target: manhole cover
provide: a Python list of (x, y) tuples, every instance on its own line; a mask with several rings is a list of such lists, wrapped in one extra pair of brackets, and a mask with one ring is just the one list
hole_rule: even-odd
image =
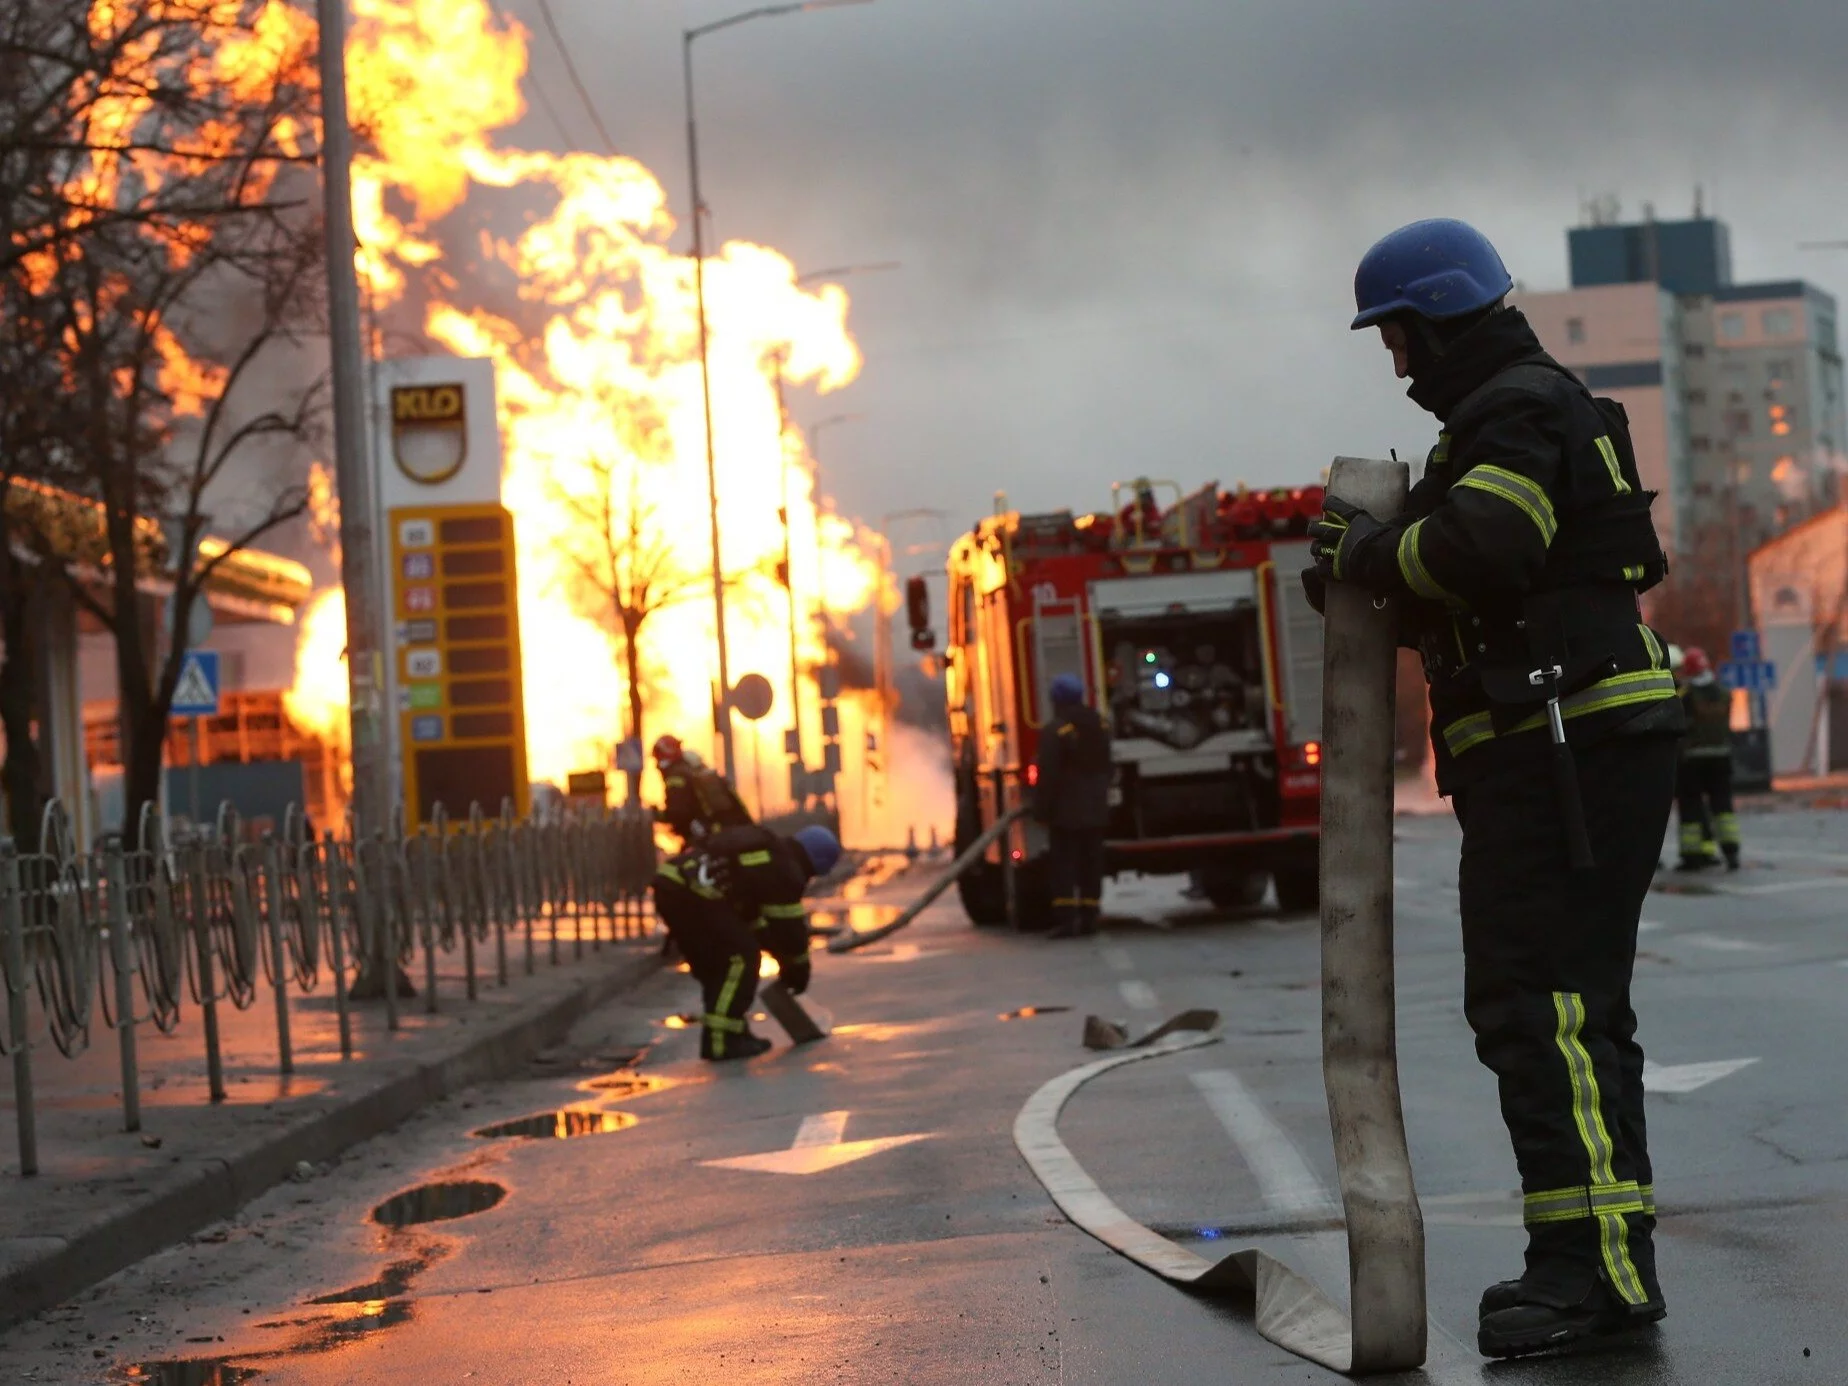
[(372, 1213), (373, 1220), (383, 1226), (395, 1228), (464, 1217), (494, 1208), (505, 1197), (507, 1190), (502, 1184), (488, 1181), (444, 1181), (416, 1187), (399, 1194), (377, 1206)]
[(541, 1139), (566, 1139), (607, 1133), (635, 1125), (637, 1119), (629, 1113), (564, 1109), (551, 1112), (540, 1113), (479, 1128), (471, 1134), (484, 1138), (519, 1137)]

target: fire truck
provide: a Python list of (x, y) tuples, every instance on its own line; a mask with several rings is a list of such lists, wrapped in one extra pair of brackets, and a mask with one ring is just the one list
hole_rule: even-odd
[[(1049, 685), (1060, 673), (1077, 675), (1111, 731), (1114, 763), (1106, 868), (1111, 873), (1192, 873), (1216, 906), (1256, 906), (1272, 881), (1283, 911), (1311, 910), (1318, 902), (1322, 623), (1302, 592), (1298, 572), (1309, 564), (1306, 528), (1322, 509), (1321, 486), (1255, 492), (1210, 484), (1188, 496), (1172, 483), (1140, 480), (1113, 487), (1110, 511), (1088, 514), (996, 511), (954, 542), (950, 552), (945, 678), (955, 777), (957, 846), (963, 849), (1031, 793), (1039, 738), (1051, 719)], [(976, 924), (1005, 923), (1010, 887), (1019, 924), (1033, 928), (1049, 916), (1045, 831), (1028, 816), (1016, 823), (959, 882), (966, 911)]]

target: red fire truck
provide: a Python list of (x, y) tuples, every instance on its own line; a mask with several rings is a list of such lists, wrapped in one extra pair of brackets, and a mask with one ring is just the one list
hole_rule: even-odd
[[(1039, 735), (1050, 719), (1049, 685), (1059, 673), (1077, 674), (1112, 732), (1115, 767), (1106, 869), (1154, 874), (1194, 872), (1214, 904), (1257, 905), (1272, 880), (1284, 911), (1311, 909), (1318, 900), (1322, 622), (1306, 601), (1297, 575), (1308, 563), (1307, 525), (1322, 509), (1322, 487), (1228, 492), (1213, 484), (1185, 497), (1174, 484), (1142, 480), (1114, 487), (1109, 512), (1024, 514), (999, 510), (952, 544), (949, 560), (949, 625), (945, 669), (957, 793), (956, 840), (962, 849), (1031, 790)], [(1017, 918), (1030, 928), (1048, 915), (1044, 830), (1025, 818), (960, 881), (964, 908), (978, 925), (1006, 921), (1003, 851), (1012, 869)]]

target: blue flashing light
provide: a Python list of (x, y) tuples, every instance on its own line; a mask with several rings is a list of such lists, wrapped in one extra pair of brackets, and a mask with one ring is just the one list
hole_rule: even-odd
[(1160, 689), (1165, 689), (1169, 687), (1171, 682), (1170, 676), (1165, 672), (1159, 672), (1155, 675), (1154, 682), (1156, 687)]

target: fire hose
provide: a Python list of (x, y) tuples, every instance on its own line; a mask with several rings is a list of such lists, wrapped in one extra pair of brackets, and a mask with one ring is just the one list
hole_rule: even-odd
[(846, 953), (883, 939), (907, 926), (983, 856), (988, 848), (1028, 811), (1025, 805), (1007, 811), (956, 857), (937, 881), (920, 897), (891, 920), (875, 928), (861, 931), (846, 930), (831, 937), (827, 945), (829, 953)]
[[(1405, 1136), (1396, 1061), (1392, 932), (1392, 753), (1396, 639), (1392, 609), (1356, 587), (1332, 582), (1326, 601), (1321, 856), (1321, 919), (1324, 1077), (1349, 1250), (1350, 1315), (1309, 1279), (1260, 1249), (1246, 1249), (1211, 1262), (1131, 1219), (1096, 1187), (1057, 1137), (1057, 1111), (1084, 1081), (1110, 1068), (1214, 1041), (1216, 1034), (1178, 1032), (1147, 1048), (1096, 1061), (1049, 1081), (1028, 1100), (1015, 1125), (1015, 1144), (1060, 1208), (1085, 1231), (1162, 1278), (1202, 1292), (1248, 1292), (1253, 1296), (1257, 1331), (1275, 1344), (1336, 1371), (1356, 1375), (1414, 1368), (1426, 1361), (1427, 1333), (1423, 1228)], [(1403, 506), (1408, 478), (1404, 464), (1339, 457), (1331, 470), (1329, 492), (1388, 519)]]

